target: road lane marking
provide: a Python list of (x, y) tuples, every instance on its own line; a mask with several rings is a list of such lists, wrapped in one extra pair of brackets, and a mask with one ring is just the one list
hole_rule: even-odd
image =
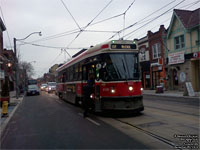
[(87, 117), (86, 118), (87, 120), (98, 126), (100, 126), (100, 124), (92, 119)]
[(79, 115), (83, 117), (83, 114), (82, 113), (78, 113)]
[(58, 100), (55, 101), (61, 104), (63, 103)]
[[(88, 117), (85, 117), (85, 119), (86, 119), (92, 123), (98, 126), (100, 126), (100, 124), (92, 119)], [(79, 115), (83, 117), (83, 114), (82, 113), (78, 113)]]

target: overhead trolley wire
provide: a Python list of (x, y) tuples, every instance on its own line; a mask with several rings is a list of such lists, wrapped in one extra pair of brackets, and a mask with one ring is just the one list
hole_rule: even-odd
[(115, 34), (109, 38), (109, 40), (113, 38), (117, 35), (125, 30), (126, 30), (134, 26), (140, 22), (144, 21), (145, 19), (151, 16), (161, 10), (165, 8), (176, 1), (177, 0), (174, 0), (170, 2), (157, 10), (148, 15), (142, 19), (132, 24), (125, 28), (118, 31), (119, 32)]
[[(69, 35), (71, 35), (79, 32), (79, 30), (78, 29), (74, 29), (69, 31), (64, 32), (49, 36), (50, 37), (47, 37), (37, 40), (30, 42), (33, 43), (43, 41), (49, 40), (62, 37)], [(94, 23), (90, 24), (90, 26), (98, 24), (112, 19), (119, 17), (123, 15), (123, 13), (117, 15), (101, 20)], [(86, 26), (82, 27), (80, 28), (85, 28)]]
[(168, 12), (172, 9), (184, 2), (186, 0), (183, 0), (177, 4), (166, 11), (160, 15), (159, 15), (152, 20), (146, 23), (140, 27), (129, 33), (123, 36), (123, 38), (127, 36), (129, 36), (129, 37), (125, 39), (128, 39), (130, 36), (129, 35), (138, 30), (147, 25), (153, 21), (154, 21), (162, 16)]
[[(69, 35), (75, 34), (79, 32), (79, 31), (78, 27), (77, 29), (75, 29), (61, 33), (49, 36), (50, 37), (47, 37), (37, 40), (30, 42), (33, 43), (43, 41), (49, 40), (62, 37)], [(147, 18), (163, 8), (164, 7), (165, 7), (173, 2), (175, 1), (173, 1), (168, 4), (157, 10), (151, 14), (142, 19), (136, 23), (125, 28), (125, 30), (134, 26), (137, 25), (141, 24), (150, 20), (152, 19), (144, 20)], [(90, 26), (98, 24), (112, 19), (119, 17), (123, 15), (123, 13), (117, 15), (101, 20), (90, 24)], [(199, 2), (199, 0), (195, 2), (193, 2), (190, 4), (187, 5), (191, 5)], [(118, 31), (116, 35), (123, 31), (124, 30), (119, 30), (121, 31)], [(80, 27), (83, 28), (85, 27)], [(115, 36), (114, 34), (113, 37)]]
[(68, 47), (74, 42), (85, 29), (89, 26), (90, 26), (90, 25), (102, 12), (110, 5), (113, 0), (111, 0), (98, 14), (83, 28), (81, 30), (76, 36), (67, 46)]
[[(179, 8), (180, 10), (180, 8), (184, 8), (187, 9), (195, 5), (200, 2), (200, 0), (197, 0), (197, 1), (190, 3)], [(162, 22), (160, 23), (159, 24), (159, 25), (164, 23), (170, 20), (172, 18), (170, 17), (168, 18)], [(137, 37), (140, 37), (146, 34), (146, 32), (142, 34)], [(155, 26), (150, 29), (151, 30), (158, 26), (158, 25)], [(166, 14), (170, 13), (174, 10), (172, 10), (167, 13)], [(149, 19), (150, 20), (153, 18)], [(189, 7), (187, 7), (187, 6), (188, 6)], [(130, 37), (129, 36), (129, 38), (130, 38)], [(185, 8), (185, 7), (186, 7), (186, 8)]]
[(81, 29), (79, 25), (72, 14), (67, 7), (63, 0), (60, 0), (65, 8), (68, 12), (76, 24), (80, 30), (81, 32)]
[[(123, 29), (125, 29), (125, 17), (127, 12), (131, 7), (135, 1), (136, 0), (134, 0), (124, 12), (123, 15)], [(124, 35), (125, 30), (122, 31), (124, 31), (123, 33)]]
[(26, 44), (34, 46), (42, 47), (56, 49), (83, 49), (83, 47), (78, 47), (70, 48), (60, 47), (50, 46), (38, 44), (28, 42), (20, 41), (18, 41), (24, 44)]

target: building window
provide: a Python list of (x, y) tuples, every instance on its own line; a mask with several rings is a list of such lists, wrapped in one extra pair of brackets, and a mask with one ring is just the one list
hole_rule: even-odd
[(180, 36), (175, 37), (175, 49), (178, 49), (186, 47), (185, 46), (185, 42), (184, 35), (180, 35)]
[(160, 43), (157, 43), (153, 45), (152, 48), (153, 55), (153, 59), (159, 58), (161, 55), (161, 50)]
[(145, 61), (146, 59), (146, 54), (145, 53), (146, 49), (145, 48), (141, 48), (140, 51), (140, 59), (141, 61)]

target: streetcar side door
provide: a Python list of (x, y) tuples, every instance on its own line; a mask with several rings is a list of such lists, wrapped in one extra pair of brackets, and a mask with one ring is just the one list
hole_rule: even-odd
[[(95, 64), (93, 63), (90, 63), (82, 65), (82, 94), (84, 99), (84, 96), (90, 94), (94, 94), (95, 84), (95, 76), (96, 78), (95, 71)], [(84, 91), (84, 87), (87, 87), (85, 86), (93, 87), (92, 90), (88, 91), (86, 90), (87, 92)]]

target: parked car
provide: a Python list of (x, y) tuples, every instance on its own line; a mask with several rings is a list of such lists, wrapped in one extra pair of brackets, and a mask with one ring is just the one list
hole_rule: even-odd
[(37, 85), (28, 85), (27, 94), (27, 96), (32, 95), (40, 95), (40, 93), (39, 89)]
[(47, 88), (46, 89), (48, 93), (55, 92), (56, 90), (56, 82), (48, 82), (47, 84)]
[(47, 84), (41, 84), (40, 89), (41, 91), (45, 91), (45, 89), (47, 86)]

